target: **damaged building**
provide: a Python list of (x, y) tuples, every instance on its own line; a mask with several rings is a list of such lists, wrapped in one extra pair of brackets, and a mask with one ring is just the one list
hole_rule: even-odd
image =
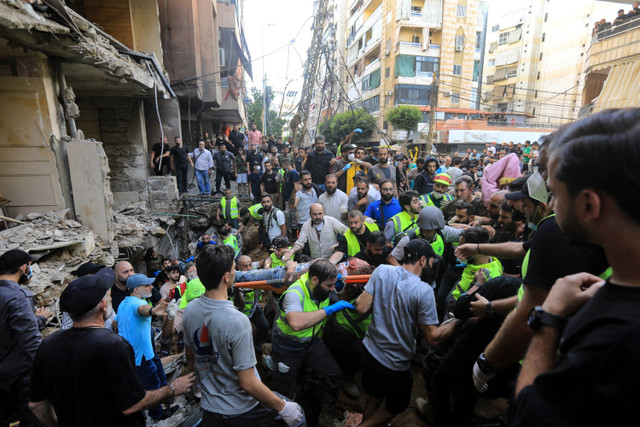
[[(150, 148), (165, 136), (171, 143), (179, 135), (190, 152), (207, 131), (211, 135), (235, 124), (246, 124), (245, 76), (251, 72), (250, 59), (242, 27), (242, 2), (235, 0), (217, 1), (205, 0), (115, 0), (107, 2), (94, 0), (0, 0), (0, 208), (0, 253), (15, 246), (54, 260), (56, 265), (43, 266), (59, 273), (45, 275), (54, 284), (67, 284), (71, 273), (82, 259), (108, 265), (117, 259), (138, 260), (146, 247), (155, 247), (159, 253), (181, 255), (175, 240), (184, 205), (179, 201), (175, 177), (155, 176), (149, 166)], [(49, 305), (56, 296), (40, 299)]]

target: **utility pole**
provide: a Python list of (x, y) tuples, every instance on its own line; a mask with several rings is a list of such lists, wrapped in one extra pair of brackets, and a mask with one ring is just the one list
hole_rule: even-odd
[(428, 138), (427, 145), (427, 155), (430, 155), (434, 142), (436, 121), (435, 119), (436, 111), (437, 97), (439, 82), (439, 70), (434, 72), (434, 79), (432, 84), (430, 100), (430, 117)]

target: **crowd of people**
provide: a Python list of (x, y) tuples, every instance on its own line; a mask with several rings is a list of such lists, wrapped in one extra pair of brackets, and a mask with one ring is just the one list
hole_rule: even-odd
[[(39, 333), (50, 313), (36, 308), (24, 287), (33, 274), (31, 256), (17, 248), (0, 256), (0, 373), (0, 423), (7, 423), (10, 413), (20, 413), (22, 425), (144, 425), (145, 416), (158, 421), (174, 415), (171, 398), (187, 393), (201, 403), (203, 426), (306, 425), (305, 411), (295, 400), (303, 393), (313, 393), (318, 426), (346, 425), (337, 401), (340, 389), (350, 398), (367, 395), (361, 426), (382, 426), (412, 405), (430, 426), (474, 425), (474, 406), (479, 396), (510, 398), (508, 417), (493, 421), (507, 425), (593, 425), (629, 423), (634, 414), (630, 403), (639, 384), (635, 359), (638, 349), (640, 286), (635, 270), (640, 224), (636, 194), (640, 187), (635, 164), (640, 155), (636, 138), (640, 137), (640, 109), (609, 110), (565, 126), (534, 145), (488, 145), (484, 152), (413, 160), (384, 146), (367, 152), (351, 142), (358, 129), (343, 139), (336, 154), (326, 149), (322, 136), (299, 160), (272, 156), (270, 163), (282, 177), (275, 191), (262, 190), (251, 206), (242, 208), (229, 188), (217, 213), (223, 224), (215, 235), (202, 235), (192, 257), (183, 261), (170, 256), (144, 274), (136, 273), (131, 263), (123, 259), (111, 268), (85, 263), (61, 295), (60, 308), (67, 320), (61, 330), (42, 341)], [(253, 260), (241, 245), (243, 230), (257, 223), (266, 258)], [(184, 351), (186, 366), (183, 375), (168, 383), (160, 357)], [(412, 403), (413, 365), (420, 354), (425, 388)]]
[(615, 18), (612, 23), (603, 18), (595, 22), (592, 31), (592, 36), (593, 36), (605, 30), (609, 29), (636, 19), (640, 16), (640, 2), (634, 2), (631, 9), (626, 13), (625, 13), (624, 9), (619, 9)]

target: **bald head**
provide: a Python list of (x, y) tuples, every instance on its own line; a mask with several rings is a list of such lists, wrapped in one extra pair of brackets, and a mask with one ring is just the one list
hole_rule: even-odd
[(247, 255), (242, 255), (238, 258), (237, 263), (237, 269), (240, 271), (248, 271), (252, 269), (252, 258)]
[(487, 209), (489, 213), (492, 218), (498, 218), (500, 206), (505, 199), (505, 194), (509, 192), (506, 190), (501, 190), (492, 194), (489, 199), (489, 203)]
[(324, 210), (322, 205), (318, 203), (315, 203), (310, 206), (310, 215), (313, 225), (317, 225), (323, 222), (324, 218)]
[(121, 285), (125, 285), (128, 278), (134, 275), (134, 270), (131, 264), (127, 261), (120, 261), (115, 264), (114, 269), (115, 275), (116, 273), (116, 278), (117, 282)]

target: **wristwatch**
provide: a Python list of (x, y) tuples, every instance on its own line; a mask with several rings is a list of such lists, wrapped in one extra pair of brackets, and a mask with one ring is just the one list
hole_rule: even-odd
[(482, 353), (478, 358), (476, 362), (480, 370), (484, 373), (489, 375), (494, 373), (496, 372), (492, 365), (488, 362), (486, 358), (484, 353)]
[(563, 330), (567, 323), (567, 319), (547, 312), (540, 306), (536, 306), (531, 309), (531, 311), (529, 315), (528, 322), (529, 327), (535, 331), (539, 329), (543, 325), (551, 326), (561, 331)]
[(496, 312), (493, 308), (491, 304), (491, 301), (488, 301), (485, 306), (485, 314), (487, 318), (491, 318), (495, 317), (497, 313)]

